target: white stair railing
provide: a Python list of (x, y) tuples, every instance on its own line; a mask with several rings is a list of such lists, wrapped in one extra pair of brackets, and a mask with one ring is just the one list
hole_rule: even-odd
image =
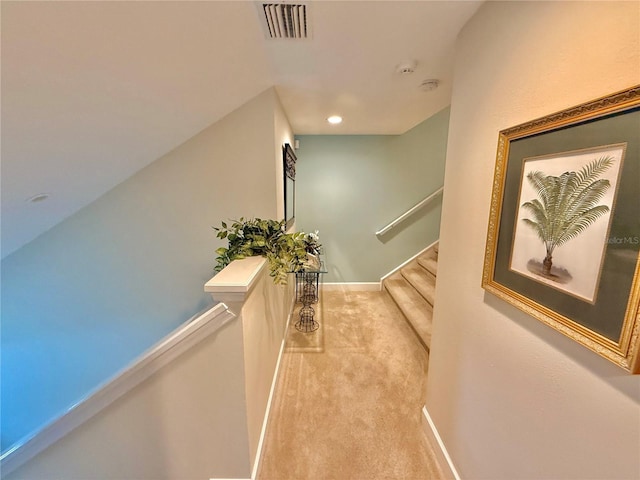
[(437, 190), (431, 194), (414, 206), (401, 215), (381, 229), (374, 234), (379, 237), (384, 235), (429, 203), (437, 196), (443, 193), (444, 185)]

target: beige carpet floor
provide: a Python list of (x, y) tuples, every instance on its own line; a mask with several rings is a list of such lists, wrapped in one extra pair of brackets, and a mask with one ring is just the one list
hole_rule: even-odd
[(421, 427), (421, 409), (424, 403), (428, 356), (389, 295), (382, 292), (324, 292), (315, 308), (320, 327), (315, 333), (300, 333), (293, 327), (298, 318), (295, 312), (289, 328), (257, 478), (261, 480), (436, 479), (442, 476)]

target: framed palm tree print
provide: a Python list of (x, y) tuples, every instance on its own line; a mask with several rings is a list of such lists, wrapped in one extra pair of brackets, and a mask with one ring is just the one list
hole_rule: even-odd
[(501, 131), (499, 136), (482, 283), (485, 289), (632, 373), (640, 373), (640, 85), (617, 93)]

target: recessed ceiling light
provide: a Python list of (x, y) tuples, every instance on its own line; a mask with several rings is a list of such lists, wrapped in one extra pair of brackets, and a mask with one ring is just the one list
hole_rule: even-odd
[(339, 124), (343, 121), (342, 117), (335, 115), (328, 117), (327, 120), (330, 123), (336, 125), (334, 124)]
[(50, 197), (50, 193), (39, 193), (27, 199), (26, 201), (30, 203), (38, 203), (42, 202), (46, 200)]

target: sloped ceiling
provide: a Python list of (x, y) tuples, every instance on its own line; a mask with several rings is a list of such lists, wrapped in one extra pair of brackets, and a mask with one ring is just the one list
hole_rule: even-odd
[[(457, 33), (482, 2), (400, 1), (308, 2), (312, 38), (304, 40), (267, 40), (260, 18), (260, 4), (246, 1), (156, 2), (1, 2), (1, 147), (2, 257), (6, 256), (112, 188), (120, 182), (271, 86), (275, 86), (296, 134), (384, 134), (404, 132), (449, 104), (453, 47)], [(398, 63), (416, 61), (416, 73), (402, 76), (394, 72)], [(420, 90), (419, 83), (428, 78), (439, 78), (441, 87), (429, 93)], [(328, 125), (324, 119), (335, 112), (346, 119), (339, 127)], [(51, 194), (47, 201), (32, 203), (27, 200), (38, 193)]]

